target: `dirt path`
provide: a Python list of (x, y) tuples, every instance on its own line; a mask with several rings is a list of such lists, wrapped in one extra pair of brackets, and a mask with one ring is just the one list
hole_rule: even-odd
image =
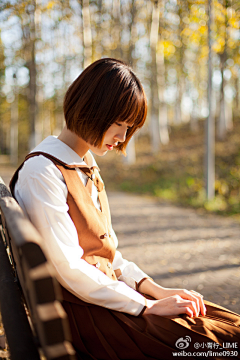
[(167, 204), (161, 204), (153, 199), (122, 193), (109, 193), (109, 198), (112, 215), (113, 226), (118, 236), (119, 242), (119, 247), (124, 257), (135, 262), (150, 276), (160, 284), (166, 287), (182, 287), (199, 291), (207, 299), (230, 309), (240, 314), (240, 225), (229, 219), (217, 216), (201, 214), (191, 209), (187, 209)]
[[(161, 285), (168, 287), (182, 287), (196, 290), (202, 293), (206, 299), (226, 307), (240, 314), (240, 225), (232, 220), (218, 216), (202, 214), (196, 211), (167, 204), (161, 204), (153, 199), (122, 193), (109, 193), (109, 198), (112, 215), (113, 226), (118, 236), (120, 249), (124, 257), (135, 262), (150, 276)], [(7, 184), (14, 169), (0, 166), (0, 175)]]

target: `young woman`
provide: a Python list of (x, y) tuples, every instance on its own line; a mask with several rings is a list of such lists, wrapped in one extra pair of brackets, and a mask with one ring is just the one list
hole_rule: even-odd
[[(108, 58), (97, 61), (84, 70), (68, 89), (64, 102), (64, 112), (66, 125), (58, 138), (49, 136), (29, 154), (12, 179), (10, 188), (25, 213), (41, 234), (45, 242), (45, 251), (56, 270), (56, 276), (62, 287), (63, 305), (68, 315), (75, 348), (79, 359), (138, 359), (171, 359), (177, 350), (186, 348), (190, 353), (189, 358), (202, 358), (193, 344), (212, 344), (212, 349), (218, 349), (227, 342), (240, 342), (240, 316), (216, 305), (203, 301), (203, 297), (197, 292), (183, 289), (170, 289), (159, 286), (133, 263), (123, 259), (117, 248), (117, 239), (112, 227), (107, 198), (99, 170), (92, 153), (101, 156), (114, 149), (124, 153), (128, 142), (132, 136), (145, 122), (147, 111), (147, 101), (142, 85), (129, 66), (118, 60)], [(219, 358), (225, 358), (220, 353)]]

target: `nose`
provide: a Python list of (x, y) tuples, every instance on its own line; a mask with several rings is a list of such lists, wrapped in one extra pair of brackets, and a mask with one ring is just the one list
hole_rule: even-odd
[(118, 132), (115, 136), (114, 139), (118, 141), (119, 142), (124, 142), (126, 140), (126, 136), (127, 130), (123, 129), (119, 129), (121, 130), (119, 131)]

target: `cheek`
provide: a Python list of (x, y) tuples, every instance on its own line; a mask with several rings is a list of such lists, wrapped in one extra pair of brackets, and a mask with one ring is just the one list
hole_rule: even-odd
[(104, 139), (110, 139), (114, 137), (115, 135), (115, 131), (111, 129), (109, 129), (106, 133)]

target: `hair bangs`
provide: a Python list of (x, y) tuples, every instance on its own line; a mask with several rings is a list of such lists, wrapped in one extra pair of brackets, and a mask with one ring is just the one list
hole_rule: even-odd
[(127, 130), (126, 139), (122, 144), (121, 142), (116, 148), (116, 150), (122, 152), (126, 156), (126, 147), (131, 138), (137, 130), (141, 128), (144, 124), (146, 119), (147, 113), (147, 101), (145, 93), (140, 85), (140, 90), (135, 88), (125, 103), (128, 106), (123, 107), (123, 110), (119, 119), (121, 121), (126, 121), (129, 125), (133, 126)]

